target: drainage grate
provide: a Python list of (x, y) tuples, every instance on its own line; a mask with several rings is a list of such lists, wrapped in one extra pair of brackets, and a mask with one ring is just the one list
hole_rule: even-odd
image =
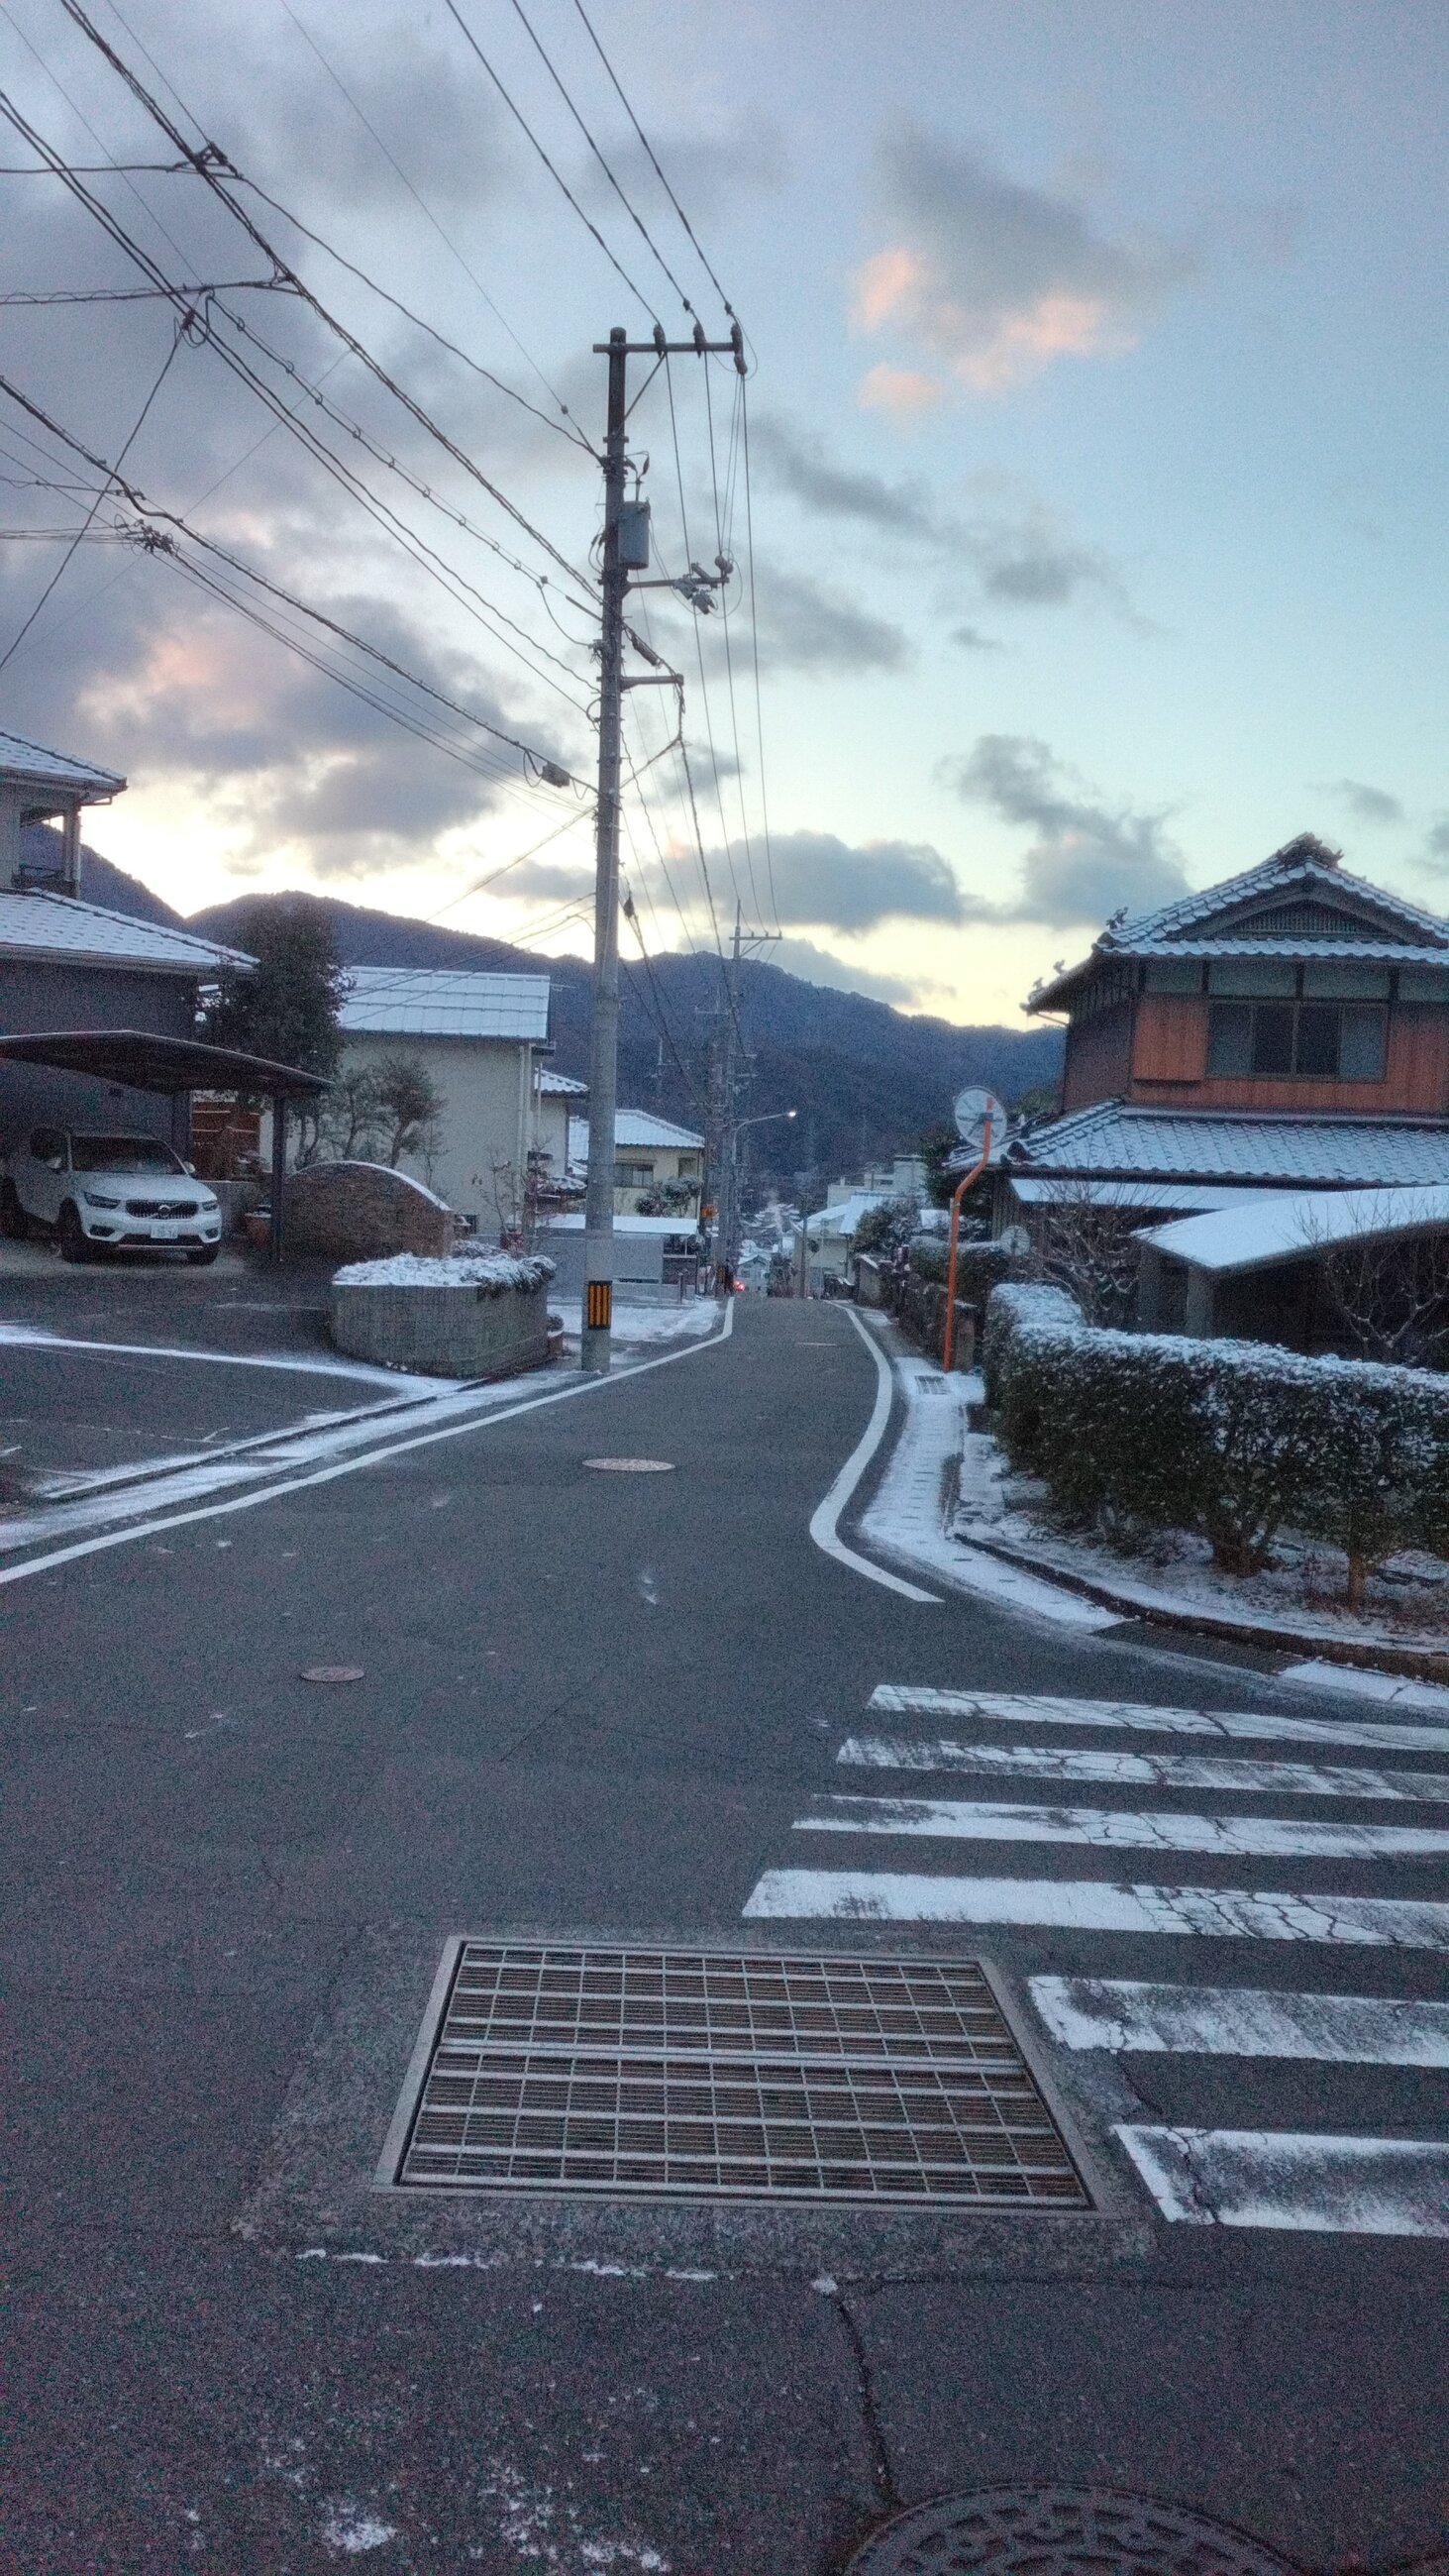
[(1292, 2576), (1290, 2563), (1239, 2531), (1160, 2501), (1117, 2492), (1066, 2488), (996, 2489), (941, 2500), (902, 2514), (885, 2526), (850, 2561), (846, 2576)]
[(400, 2110), (401, 2142), (380, 2179), (400, 2186), (593, 2192), (624, 2196), (1090, 2207), (1085, 2189), (980, 1968), (974, 1961), (753, 1955), (601, 1948), (556, 1949), (460, 1942), (415, 2096)]

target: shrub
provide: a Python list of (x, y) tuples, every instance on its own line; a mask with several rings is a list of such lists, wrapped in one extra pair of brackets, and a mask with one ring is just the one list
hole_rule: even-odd
[(1156, 1526), (1196, 1529), (1209, 1539), (1218, 1564), (1239, 1574), (1261, 1567), (1284, 1524), (1342, 1547), (1349, 1561), (1348, 1598), (1358, 1607), (1370, 1567), (1406, 1547), (1449, 1550), (1449, 1389), (1442, 1380), (1391, 1366), (1301, 1356), (1263, 1345), (1132, 1334), (1089, 1328), (1073, 1301), (1057, 1289), (1007, 1287), (990, 1299), (983, 1364), (988, 1398), (1000, 1416), (1003, 1442), (1013, 1461), (1045, 1479), (1062, 1509), (1084, 1522), (1120, 1515)]

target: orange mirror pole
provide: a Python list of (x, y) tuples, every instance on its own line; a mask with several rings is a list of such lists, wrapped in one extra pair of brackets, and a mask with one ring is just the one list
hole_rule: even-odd
[(943, 1362), (943, 1371), (950, 1374), (954, 1357), (956, 1285), (960, 1214), (963, 1197), (986, 1169), (992, 1145), (992, 1123), (989, 1112), (984, 1121), (982, 1154), (979, 1161), (962, 1179), (953, 1195), (951, 1206), (951, 1220)]

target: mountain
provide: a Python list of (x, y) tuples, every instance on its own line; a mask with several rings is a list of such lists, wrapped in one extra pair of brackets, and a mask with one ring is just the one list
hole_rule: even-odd
[[(80, 898), (87, 902), (155, 925), (173, 928), (184, 928), (183, 917), (141, 883), (83, 842), (80, 854)], [(22, 834), (22, 863), (39, 878), (53, 878), (58, 887), (62, 869), (61, 833), (46, 824), (25, 825)]]
[[(795, 1124), (750, 1131), (750, 1164), (756, 1172), (840, 1175), (915, 1143), (925, 1131), (949, 1119), (952, 1099), (965, 1084), (986, 1085), (1010, 1103), (1026, 1090), (1057, 1081), (1063, 1051), (1060, 1031), (967, 1026), (909, 1015), (865, 997), (815, 985), (761, 961), (746, 960), (740, 971), (740, 1015), (748, 1079), (741, 1107), (748, 1116), (796, 1108)], [(697, 1129), (705, 1124), (710, 1044), (721, 986), (717, 957), (676, 953), (622, 960), (619, 1098)], [(307, 897), (329, 920), (344, 964), (487, 969), (550, 974), (556, 1070), (586, 1079), (592, 970), (576, 957), (546, 958), (495, 940), (322, 897)], [(245, 896), (191, 915), (188, 928), (245, 950), (249, 921), (280, 897)]]

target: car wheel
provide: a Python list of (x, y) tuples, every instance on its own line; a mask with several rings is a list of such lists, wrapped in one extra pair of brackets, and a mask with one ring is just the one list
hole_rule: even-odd
[(188, 1249), (184, 1255), (189, 1266), (208, 1266), (214, 1263), (218, 1256), (219, 1246), (208, 1246), (198, 1249)]
[(56, 1230), (58, 1246), (62, 1260), (72, 1263), (83, 1263), (91, 1257), (91, 1247), (82, 1229), (76, 1208), (68, 1201), (61, 1209)]
[(11, 1241), (24, 1242), (29, 1236), (29, 1220), (13, 1183), (8, 1180), (0, 1191), (0, 1234)]

